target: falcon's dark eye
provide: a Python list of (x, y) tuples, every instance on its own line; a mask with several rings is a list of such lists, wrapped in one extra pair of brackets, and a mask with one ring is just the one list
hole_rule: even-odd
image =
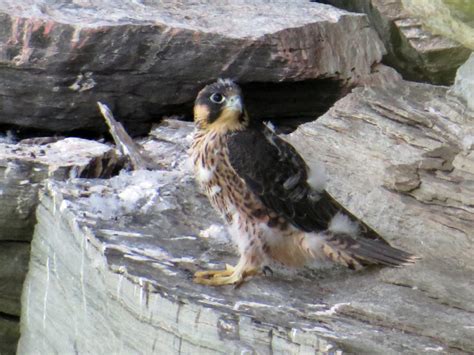
[(225, 101), (225, 97), (222, 94), (218, 93), (214, 93), (210, 96), (210, 100), (215, 103), (220, 104), (224, 102)]

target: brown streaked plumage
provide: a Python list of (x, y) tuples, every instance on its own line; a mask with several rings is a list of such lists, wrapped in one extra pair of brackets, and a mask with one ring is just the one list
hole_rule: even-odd
[(197, 96), (194, 109), (196, 128), (191, 150), (196, 179), (215, 209), (222, 215), (229, 227), (229, 231), (239, 248), (240, 259), (236, 267), (227, 266), (225, 270), (200, 271), (195, 274), (194, 282), (211, 285), (239, 284), (247, 277), (260, 273), (265, 266), (272, 262), (277, 262), (287, 266), (298, 267), (317, 259), (328, 259), (354, 269), (359, 269), (366, 264), (377, 264), (396, 266), (412, 263), (416, 258), (412, 255), (389, 245), (371, 228), (347, 211), (325, 191), (323, 186), (314, 180), (314, 174), (294, 148), (275, 134), (272, 129), (260, 123), (251, 121), (244, 108), (240, 88), (230, 80), (219, 80), (215, 83), (207, 86)]

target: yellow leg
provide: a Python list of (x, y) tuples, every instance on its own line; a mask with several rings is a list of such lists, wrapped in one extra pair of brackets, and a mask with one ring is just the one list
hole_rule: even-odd
[(227, 264), (225, 270), (211, 270), (199, 271), (195, 273), (193, 281), (199, 284), (215, 286), (227, 285), (236, 284), (240, 284), (245, 281), (245, 278), (251, 276), (255, 275), (260, 271), (255, 268), (245, 268), (239, 265), (239, 264), (235, 267)]

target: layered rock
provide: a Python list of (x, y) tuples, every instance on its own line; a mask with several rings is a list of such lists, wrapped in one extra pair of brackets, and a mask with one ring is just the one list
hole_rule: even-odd
[(18, 144), (0, 144), (0, 203), (2, 207), (0, 211), (0, 241), (30, 241), (35, 223), (34, 215), (37, 202), (37, 195), (42, 181), (48, 178), (62, 180), (72, 177), (109, 177), (117, 166), (119, 158), (114, 149), (104, 144), (88, 140), (76, 138), (65, 138), (52, 143), (42, 144), (35, 144), (34, 140), (29, 142), (26, 140)]
[(101, 143), (75, 138), (61, 139), (57, 141), (48, 138), (26, 141), (19, 143), (0, 143), (0, 303), (0, 354), (14, 353), (19, 335), (20, 298), (24, 280), (28, 267), (30, 246), (29, 242), (32, 238), (34, 226), (36, 222), (35, 213), (38, 201), (38, 192), (43, 181), (49, 178), (63, 180), (73, 176), (93, 177), (110, 176), (113, 171), (120, 168), (119, 159), (113, 148)]
[[(126, 123), (127, 129), (132, 134), (147, 133), (151, 122), (166, 114), (190, 113), (190, 108), (197, 92), (206, 83), (220, 77), (231, 77), (243, 82), (278, 83), (282, 81), (299, 81), (311, 79), (330, 78), (344, 86), (368, 74), (372, 64), (380, 61), (384, 48), (374, 31), (368, 27), (366, 17), (347, 13), (329, 6), (302, 1), (241, 1), (218, 4), (212, 1), (201, 1), (190, 6), (187, 2), (172, 0), (157, 3), (116, 0), (96, 3), (45, 0), (40, 2), (21, 0), (16, 2), (0, 1), (0, 75), (2, 82), (0, 89), (0, 123), (58, 131), (68, 131), (80, 129), (106, 130), (95, 103), (104, 102)], [(301, 115), (299, 108), (288, 106), (286, 113), (280, 105), (268, 113), (268, 96), (263, 95), (262, 99), (255, 102), (256, 108), (264, 108), (267, 115)], [(321, 100), (332, 90), (335, 96), (342, 88), (337, 85), (328, 87)], [(296, 97), (293, 90), (285, 90), (286, 95)], [(309, 112), (315, 113), (317, 109), (310, 107)]]
[(395, 269), (372, 269), (356, 273), (345, 269), (305, 270), (292, 274), (277, 272), (272, 276), (255, 278), (238, 288), (228, 287), (214, 288), (192, 284), (193, 271), (238, 261), (225, 231), (205, 198), (196, 189), (185, 158), (192, 126), (188, 123), (168, 121), (153, 132), (154, 138), (142, 143), (163, 163), (163, 168), (153, 172), (139, 171), (105, 180), (76, 179), (66, 182), (48, 182), (40, 200), (29, 273), (23, 294), (21, 353), (33, 352), (167, 353), (306, 352), (391, 353), (474, 352), (471, 296), (473, 267), (471, 259), (473, 221), (472, 217), (473, 181), (469, 148), (463, 144), (473, 133), (472, 117), (461, 116), (462, 107), (445, 98), (446, 88), (402, 81), (387, 68), (379, 68), (378, 80), (391, 85), (357, 89), (318, 121), (304, 125), (287, 138), (297, 146), (311, 164), (316, 158), (325, 163), (330, 177), (328, 188), (344, 205), (375, 228), (391, 243), (423, 257), (414, 266)]
[[(434, 33), (425, 27), (422, 19), (411, 13), (407, 12), (403, 6), (403, 0), (386, 1), (382, 0), (325, 0), (321, 1), (347, 10), (366, 13), (372, 24), (379, 34), (388, 52), (384, 59), (384, 63), (397, 69), (407, 80), (424, 81), (436, 84), (449, 85), (453, 83), (457, 68), (468, 58), (470, 50), (454, 40)], [(429, 6), (433, 6), (432, 1)]]
[[(221, 222), (195, 186), (186, 159), (192, 124), (167, 120), (140, 143), (157, 164), (156, 171), (136, 171), (107, 179), (120, 163), (115, 151), (100, 143), (73, 139), (0, 145), (0, 259), (0, 281), (0, 353), (14, 353), (18, 334), (19, 292), (26, 268), (30, 239), (35, 224), (29, 273), (22, 292), (20, 353), (223, 353), (227, 352), (290, 353), (326, 352), (391, 353), (474, 352), (472, 320), (472, 253), (474, 160), (472, 154), (474, 132), (470, 85), (471, 59), (459, 72), (455, 85), (447, 92), (447, 88), (403, 81), (395, 71), (373, 64), (379, 62), (384, 49), (364, 17), (315, 3), (243, 0), (224, 5), (204, 0), (191, 7), (178, 0), (157, 4), (112, 0), (98, 6), (82, 2), (51, 1), (0, 3), (0, 23), (6, 24), (0, 32), (0, 76), (0, 122), (50, 130), (103, 129), (95, 100), (107, 102), (133, 133), (143, 132), (149, 119), (186, 109), (201, 86), (221, 75), (240, 79), (252, 116), (313, 115), (324, 110), (352, 84), (365, 84), (339, 102), (317, 122), (307, 123), (287, 137), (309, 161), (322, 160), (329, 172), (329, 191), (355, 214), (379, 231), (390, 243), (422, 257), (414, 266), (395, 269), (371, 269), (356, 273), (338, 268), (320, 270), (306, 269), (292, 274), (274, 269), (274, 276), (254, 278), (240, 287), (208, 288), (191, 283), (195, 270), (236, 263), (237, 257)], [(377, 26), (393, 37), (388, 46), (402, 42), (400, 69), (417, 79), (444, 83), (466, 53), (455, 44), (423, 33), (408, 20), (395, 14), (399, 1), (386, 4), (374, 0), (370, 16), (383, 18)], [(453, 64), (433, 60), (432, 53), (450, 53)]]
[(431, 1), (423, 0), (402, 0), (403, 7), (412, 14), (421, 18), (423, 22), (433, 33), (442, 35), (452, 39), (460, 43), (467, 48), (474, 50), (474, 9), (473, 4), (469, 1), (451, 1), (435, 0)]

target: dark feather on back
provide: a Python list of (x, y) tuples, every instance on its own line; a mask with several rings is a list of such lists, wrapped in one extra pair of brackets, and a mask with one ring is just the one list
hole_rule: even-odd
[(259, 196), (264, 205), (285, 218), (296, 227), (308, 232), (313, 231), (317, 232), (326, 230), (332, 218), (339, 212), (346, 214), (350, 219), (359, 223), (361, 235), (386, 243), (377, 233), (342, 207), (327, 191), (313, 191), (307, 182), (308, 174), (308, 167), (295, 148), (262, 125), (253, 127), (247, 130), (230, 133), (227, 140), (230, 162), (235, 171), (247, 184), (252, 191)]

